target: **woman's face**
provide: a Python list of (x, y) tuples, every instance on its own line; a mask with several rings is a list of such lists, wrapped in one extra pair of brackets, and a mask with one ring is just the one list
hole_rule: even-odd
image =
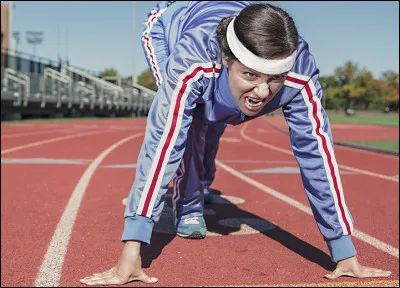
[(253, 70), (245, 66), (235, 59), (232, 64), (229, 66), (227, 62), (223, 61), (224, 66), (228, 68), (228, 72), (229, 88), (241, 111), (247, 116), (253, 116), (260, 112), (266, 104), (272, 100), (282, 87), (288, 72), (276, 75), (268, 75)]

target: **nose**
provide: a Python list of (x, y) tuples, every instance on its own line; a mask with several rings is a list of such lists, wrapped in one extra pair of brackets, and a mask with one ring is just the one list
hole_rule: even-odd
[(264, 83), (257, 85), (254, 89), (254, 93), (255, 91), (256, 95), (262, 99), (264, 99), (268, 97), (269, 93), (269, 86), (268, 84), (264, 82)]

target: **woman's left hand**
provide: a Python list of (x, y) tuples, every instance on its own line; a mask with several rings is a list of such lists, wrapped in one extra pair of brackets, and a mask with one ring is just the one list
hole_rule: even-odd
[(342, 276), (348, 276), (357, 278), (378, 277), (389, 277), (392, 273), (391, 271), (387, 271), (375, 268), (367, 267), (360, 265), (355, 255), (353, 257), (339, 261), (335, 270), (331, 273), (325, 275), (324, 277), (330, 279), (335, 279)]

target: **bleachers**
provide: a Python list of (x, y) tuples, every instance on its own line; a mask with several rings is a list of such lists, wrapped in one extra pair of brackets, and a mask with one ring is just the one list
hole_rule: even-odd
[[(20, 118), (26, 115), (34, 115), (48, 117), (55, 115), (59, 117), (92, 116), (143, 116), (147, 115), (152, 101), (155, 96), (155, 92), (140, 85), (131, 84), (118, 81), (122, 85), (117, 85), (100, 78), (82, 69), (62, 64), (57, 67), (44, 63), (26, 65), (26, 59), (21, 60), (12, 54), (7, 60), (6, 55), (2, 53), (1, 84), (2, 120), (6, 119), (10, 115), (20, 114)], [(20, 67), (32, 67), (27, 71), (19, 71)]]

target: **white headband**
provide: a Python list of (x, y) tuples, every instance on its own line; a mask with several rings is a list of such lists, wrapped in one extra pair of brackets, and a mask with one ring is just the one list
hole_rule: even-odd
[(230, 48), (232, 52), (239, 61), (244, 65), (248, 67), (261, 73), (274, 75), (283, 73), (289, 71), (293, 66), (295, 62), (296, 58), (296, 51), (287, 57), (283, 59), (275, 60), (270, 60), (257, 56), (247, 49), (240, 41), (237, 37), (234, 30), (234, 19), (228, 24), (227, 33), (227, 41)]

